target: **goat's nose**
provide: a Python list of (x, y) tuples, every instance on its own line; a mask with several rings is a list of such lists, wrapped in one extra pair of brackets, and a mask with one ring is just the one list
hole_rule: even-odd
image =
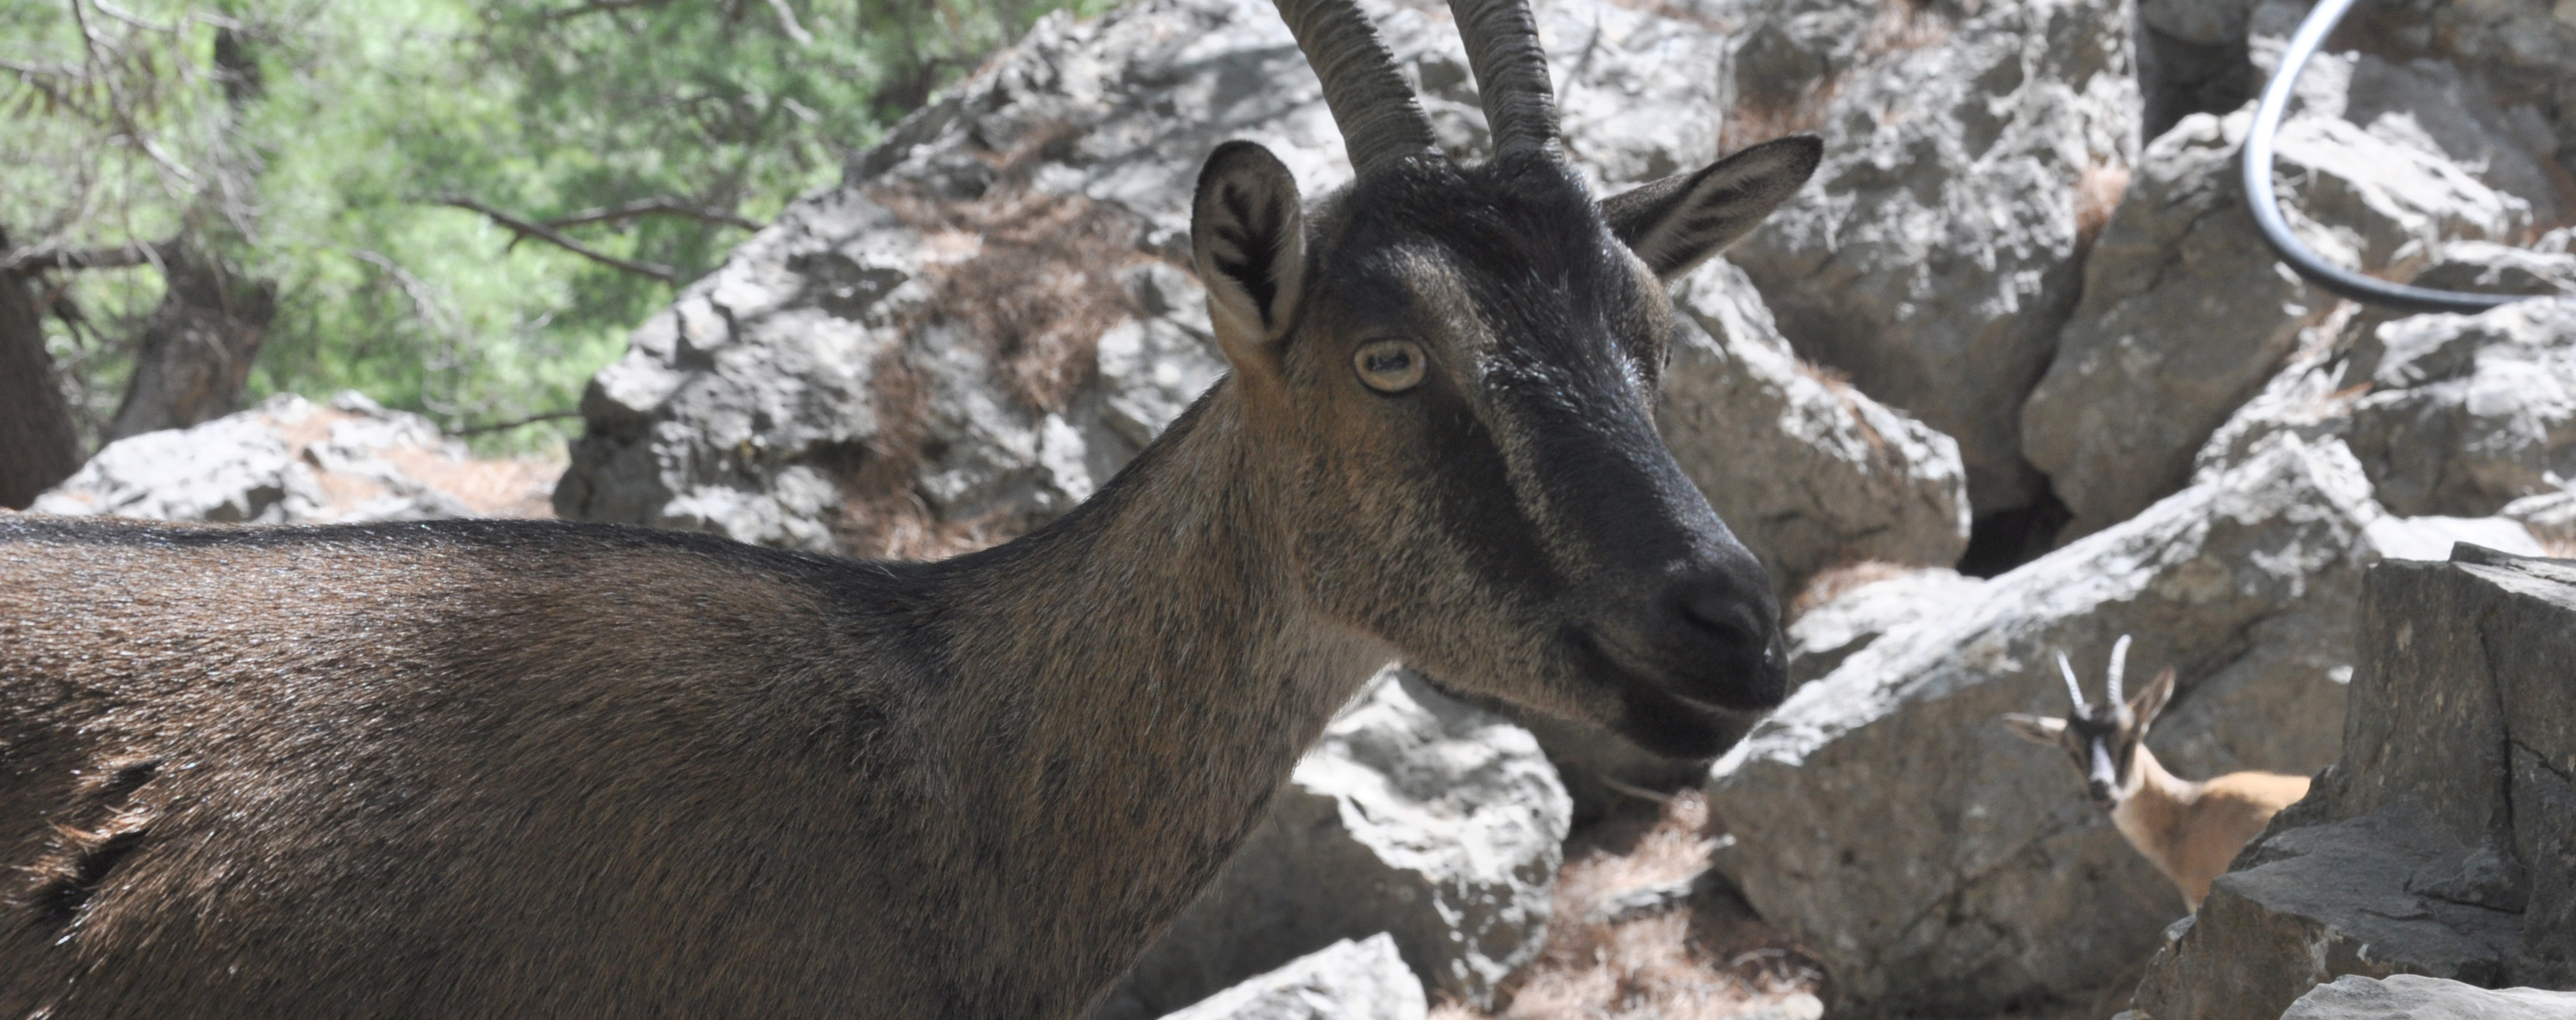
[(1718, 686), (1699, 695), (1731, 708), (1752, 710), (1772, 707), (1787, 695), (1786, 645), (1764, 578), (1759, 588), (1749, 590), (1742, 579), (1722, 572), (1675, 579), (1664, 593), (1670, 629), (1679, 640), (1671, 647), (1702, 668), (1713, 667)]
[(2097, 780), (2088, 781), (2088, 792), (2093, 800), (2099, 803), (2108, 803), (2112, 798), (2114, 792), (2110, 784)]
[(1682, 620), (1701, 634), (1734, 650), (1767, 651), (1771, 629), (1761, 617), (1752, 601), (1746, 598), (1725, 578), (1704, 577), (1683, 580), (1674, 584), (1668, 596), (1671, 606)]

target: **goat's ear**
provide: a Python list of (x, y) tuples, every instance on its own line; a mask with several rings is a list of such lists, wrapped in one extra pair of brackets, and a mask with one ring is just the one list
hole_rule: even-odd
[(1301, 199), (1292, 174), (1268, 150), (1255, 143), (1234, 140), (1217, 148), (1204, 166), (1196, 188), (1191, 229), (1194, 263), (1207, 292), (1212, 324), (1229, 360), (1239, 369), (1254, 367), (1247, 358), (1266, 363), (1275, 357), (1275, 344), (1285, 333), (1301, 295), (1305, 263)]
[(1693, 173), (1666, 178), (1604, 200), (1601, 209), (1613, 232), (1664, 281), (1676, 279), (1751, 232), (1766, 216), (1797, 193), (1819, 165), (1824, 148), (1821, 138), (1803, 133), (1755, 145)]
[(2054, 747), (2060, 746), (2067, 722), (2061, 718), (2035, 716), (2018, 713), (2007, 713), (2000, 718), (2016, 734), (2032, 742)]
[(2130, 700), (2129, 705), (2135, 731), (2144, 732), (2169, 701), (2176, 681), (2175, 669), (2168, 665), (2140, 693)]

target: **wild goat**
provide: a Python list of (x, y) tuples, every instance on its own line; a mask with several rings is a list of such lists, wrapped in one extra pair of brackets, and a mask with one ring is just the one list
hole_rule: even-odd
[(858, 562), (740, 545), (709, 536), (577, 523), (469, 521), (262, 530), (17, 517), (0, 519), (0, 857), (15, 887), (0, 923), (0, 1016), (649, 1016), (1075, 1017), (1131, 963), (1245, 839), (1300, 752), (1380, 662), (1401, 656), (1465, 689), (1605, 726), (1674, 755), (1714, 754), (1785, 694), (1785, 653), (1769, 582), (1661, 445), (1650, 415), (1672, 321), (1662, 286), (1750, 229), (1813, 172), (1821, 143), (1792, 137), (1598, 203), (1559, 151), (1548, 74), (1523, 0), (1456, 0), (1497, 151), (1482, 165), (1445, 159), (1391, 58), (1350, 0), (1278, 0), (1347, 140), (1357, 180), (1310, 210), (1271, 153), (1240, 141), (1215, 150), (1198, 180), (1191, 231), (1229, 374), (1094, 499), (1020, 541), (939, 563)]
[(2085, 780), (2088, 798), (2107, 812), (2127, 841), (2178, 886), (2190, 910), (2196, 912), (2213, 882), (2278, 811), (2306, 795), (2309, 778), (2253, 771), (2228, 774), (2205, 782), (2187, 781), (2167, 772), (2144, 742), (2149, 727), (2171, 697), (2176, 675), (2169, 665), (2134, 699), (2122, 702), (2122, 679), (2131, 637), (2124, 634), (2115, 644), (2107, 668), (2107, 698), (2098, 708), (2087, 705), (2071, 663), (2061, 650), (2056, 658), (2075, 709), (2066, 719), (2007, 713), (2002, 719), (2018, 736), (2067, 751)]

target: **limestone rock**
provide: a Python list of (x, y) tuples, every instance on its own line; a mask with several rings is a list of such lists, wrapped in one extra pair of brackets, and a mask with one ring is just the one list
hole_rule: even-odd
[(2359, 465), (2341, 445), (2282, 435), (2234, 469), (1996, 579), (1956, 609), (1889, 631), (1801, 690), (1714, 767), (1706, 792), (1735, 839), (1713, 861), (1767, 922), (1785, 927), (1812, 947), (1856, 1009), (1970, 1015), (2090, 992), (2153, 950), (2158, 928), (2184, 911), (2178, 894), (2082, 797), (2061, 757), (2016, 741), (1995, 718), (2003, 712), (2063, 713), (2066, 696), (2049, 660), (2063, 648), (2098, 678), (2101, 659), (2120, 634), (2133, 634), (2132, 676), (2174, 665), (2180, 690), (2149, 738), (2156, 754), (2179, 775), (2204, 776), (2250, 768), (2304, 773), (2332, 761), (2340, 744), (2353, 610), (2361, 569), (2421, 525), (2389, 518), (2373, 501)]
[[(2519, 122), (2511, 129), (2537, 160), (2554, 158), (2564, 167), (2576, 151), (2576, 65), (2576, 13), (2549, 3), (2493, 3), (2476, 0), (2405, 0), (2376, 19), (2359, 10), (2334, 37), (2335, 46), (2350, 45), (2400, 67), (2430, 58), (2456, 69), (2483, 101)], [(2259, 0), (2246, 22), (2251, 54), (2262, 72), (2268, 74), (2271, 58), (2309, 7), (2298, 0)], [(2443, 97), (2417, 93), (2396, 108), (2423, 110), (2428, 128), (2436, 118), (2453, 119)], [(2462, 160), (2475, 159), (2474, 152), (2453, 151)]]
[(2221, 877), (2226, 893), (2213, 892), (2190, 927), (2174, 944), (2180, 965), (2161, 959), (2139, 991), (2139, 1002), (2147, 1018), (2268, 1018), (2313, 984), (2337, 974), (2417, 973), (2488, 985), (2500, 980), (2521, 919), (2517, 913), (2409, 894), (2410, 877), (2458, 874), (2471, 853), (2411, 804), (2342, 822), (2294, 829), (2265, 839), (2257, 866)]
[(1884, 635), (1905, 626), (1944, 615), (1978, 599), (1988, 581), (1963, 576), (1945, 567), (1898, 571), (1836, 593), (1803, 611), (1787, 628), (1792, 683), (1801, 683), (1828, 675), (1845, 660)]
[(2077, 302), (2083, 240), (2117, 197), (2119, 172), (2133, 161), (2138, 113), (2126, 6), (2050, 0), (1887, 6), (1872, 0), (1811, 0), (1766, 8), (1736, 53), (1737, 118), (1751, 134), (1812, 126), (1826, 137), (1826, 160), (1801, 194), (1729, 256), (1750, 272), (1800, 355), (1846, 373), (1859, 389), (1957, 439), (1978, 514), (2014, 509), (2034, 499), (2040, 479), (2023, 459), (2018, 407), (2048, 362), (2058, 328)]
[(1490, 1007), (1504, 978), (1537, 956), (1550, 912), (1549, 899), (1572, 807), (1533, 737), (1496, 715), (1456, 701), (1401, 670), (1390, 670), (1333, 722), (1275, 798), (1270, 815), (1203, 897), (1144, 958), (1095, 1014), (1096, 1020), (1152, 1017), (1335, 941), (1387, 931), (1422, 984), (1459, 1001)]
[[(2311, 344), (2215, 433), (2196, 458), (2195, 479), (2205, 479), (2241, 461), (2246, 452), (2276, 434), (2345, 439), (2360, 459), (2382, 502), (2395, 512), (2473, 517), (2498, 514), (2518, 501), (2558, 493), (2576, 473), (2576, 421), (2576, 297), (2522, 301), (2474, 316), (2425, 315), (2361, 325), (2362, 335), (2346, 346)], [(2523, 510), (2537, 513), (2547, 501), (2538, 499)]]
[(1167, 1015), (1164, 1020), (1423, 1020), (1429, 1009), (1421, 986), (1404, 962), (1390, 936), (1382, 933), (1357, 942), (1345, 939)]
[(2460, 241), (2443, 245), (2436, 253), (2432, 265), (2409, 281), (2421, 286), (2492, 293), (2543, 296), (2576, 296), (2576, 256), (2566, 250), (2574, 235), (2564, 228), (2549, 232), (2529, 248), (2476, 241)]
[(2396, 62), (2367, 52), (2344, 57), (2352, 62), (2343, 119), (2362, 126), (2377, 136), (2430, 142), (2458, 166), (2494, 190), (2520, 198), (2532, 207), (2534, 220), (2547, 225), (2563, 221), (2562, 195), (2551, 176), (2565, 173), (2549, 165), (2558, 142), (2557, 134), (2534, 105), (2505, 105), (2483, 78), (2449, 61), (2420, 58)]
[(2345, 975), (2306, 994), (2281, 1015), (2280, 1020), (2555, 1020), (2576, 1015), (2576, 994), (2525, 988), (2490, 990), (2455, 981), (2401, 974), (2382, 979)]
[(2546, 490), (2557, 480), (2576, 478), (2576, 298), (2523, 301), (2474, 316), (2428, 315), (2390, 322), (2376, 330), (2377, 363), (2366, 366), (2373, 389), (2354, 404), (2348, 441), (2371, 473), (2383, 503), (2401, 513), (2477, 516), (2495, 513), (2511, 501)]
[(2140, 1020), (2269, 1020), (2319, 983), (2343, 975), (2421, 974), (2487, 985), (2522, 983), (2561, 987), (2576, 978), (2576, 787), (2576, 690), (2567, 683), (2567, 662), (2576, 661), (2576, 563), (2518, 557), (2461, 544), (2448, 562), (2390, 561), (2372, 568), (2363, 587), (2355, 674), (2342, 758), (2217, 881), (2198, 918), (2159, 952), (2136, 996)]
[(1681, 465), (1740, 539), (1762, 559), (1783, 595), (1823, 568), (1855, 561), (1944, 566), (1956, 562), (1966, 547), (1970, 517), (1964, 470), (1955, 440), (1797, 361), (1742, 269), (1716, 260), (1673, 288), (1682, 320), (1665, 378), (1657, 425)]
[(182, 430), (148, 432), (111, 444), (29, 508), (34, 512), (187, 521), (274, 524), (356, 523), (475, 516), (541, 516), (554, 469), (538, 461), (477, 461), (424, 417), (384, 409), (356, 392), (344, 392), (320, 407), (289, 393), (273, 397), (250, 409)]
[[(2059, 339), (2057, 355), (2020, 412), (2025, 452), (2075, 515), (2061, 537), (2071, 539), (2112, 525), (2186, 484), (2195, 454), (2218, 427), (2262, 387), (2294, 349), (2302, 328), (2333, 301), (2272, 258), (2246, 211), (2236, 163), (2251, 112), (2240, 111), (2223, 119), (2195, 114), (2147, 148), (2123, 200), (2086, 265), (2083, 298)], [(2380, 137), (2319, 111), (2292, 116), (2281, 131), (2278, 163), (2286, 209), (2312, 246), (2345, 264), (2380, 272), (2420, 264), (2444, 240), (2509, 237), (2530, 219), (2521, 200), (2492, 191), (2455, 167), (2425, 139)]]
[(2553, 555), (2561, 557), (2576, 555), (2576, 489), (2563, 482), (2546, 491), (2515, 500), (2499, 511), (2499, 517), (2519, 522)]

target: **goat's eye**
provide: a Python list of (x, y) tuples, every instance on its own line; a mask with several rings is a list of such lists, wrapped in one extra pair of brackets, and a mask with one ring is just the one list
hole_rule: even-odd
[(1424, 377), (1427, 367), (1427, 360), (1420, 345), (1411, 341), (1390, 339), (1374, 341), (1361, 345), (1354, 355), (1354, 365), (1360, 379), (1373, 390), (1390, 394), (1403, 392), (1419, 384)]

